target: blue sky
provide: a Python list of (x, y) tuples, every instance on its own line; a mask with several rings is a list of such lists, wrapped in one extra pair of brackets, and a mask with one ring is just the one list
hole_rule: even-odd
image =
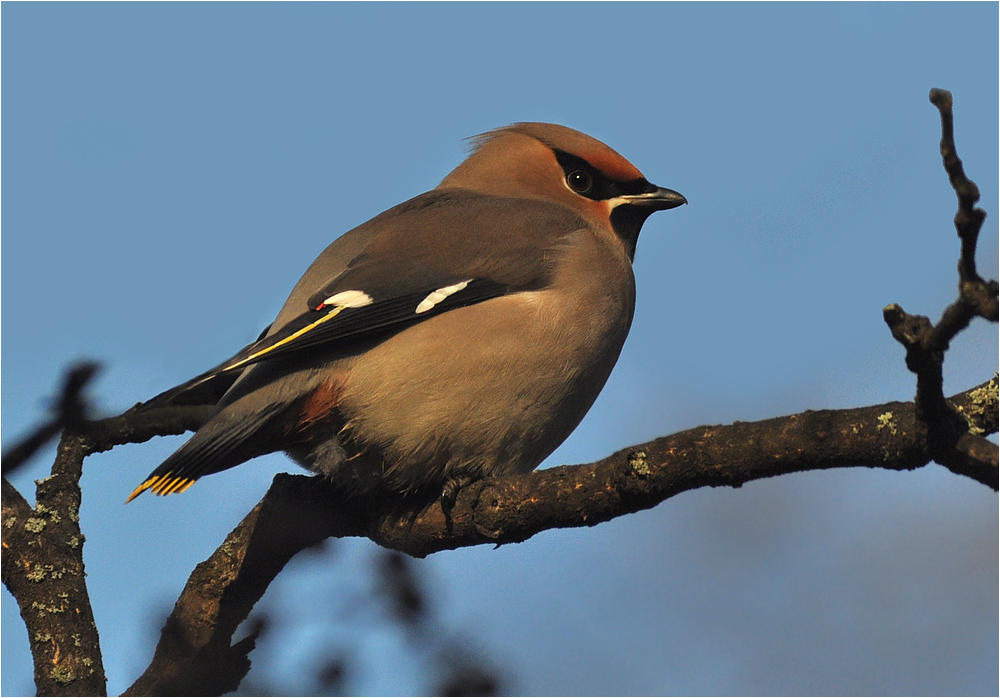
[[(989, 212), (978, 257), (983, 275), (997, 278), (998, 6), (994, 3), (789, 4), (160, 4), (2, 4), (3, 275), (2, 427), (8, 441), (39, 420), (66, 364), (78, 358), (97, 358), (106, 367), (92, 394), (104, 413), (118, 412), (210, 367), (256, 337), (313, 257), (340, 233), (437, 184), (464, 156), (463, 138), (512, 122), (536, 119), (569, 125), (608, 142), (656, 183), (684, 193), (691, 205), (650, 218), (640, 238), (635, 266), (639, 298), (632, 333), (610, 382), (584, 423), (547, 464), (589, 462), (622, 447), (693, 426), (911, 399), (915, 383), (880, 316), (888, 302), (936, 318), (956, 294), (955, 199), (939, 162), (939, 117), (926, 98), (931, 86), (954, 91), (958, 148)], [(997, 694), (997, 497), (985, 488), (932, 466), (908, 474), (851, 470), (797, 475), (726, 490), (690, 492), (643, 513), (585, 530), (548, 532), (520, 545), (442, 553), (423, 561), (445, 628), (510, 671), (512, 691), (539, 694)], [(150, 658), (159, 616), (172, 605), (187, 576), (265, 492), (273, 473), (297, 468), (279, 455), (202, 480), (183, 496), (122, 502), (135, 485), (184, 439), (177, 436), (89, 458), (83, 481), (87, 572), (112, 693), (124, 691)], [(292, 562), (265, 600), (288, 621), (253, 660), (294, 692), (316, 647), (350, 647), (361, 673), (351, 690), (373, 693), (422, 692), (419, 662), (395, 630), (376, 619), (344, 620), (346, 600), (369, 594), (372, 543), (349, 540), (326, 555)], [(955, 393), (989, 378), (997, 366), (997, 328), (980, 322), (957, 338), (945, 364), (946, 388)], [(2, 600), (3, 694), (33, 693), (25, 633), (9, 593)], [(47, 456), (14, 480), (24, 494), (45, 473)]]

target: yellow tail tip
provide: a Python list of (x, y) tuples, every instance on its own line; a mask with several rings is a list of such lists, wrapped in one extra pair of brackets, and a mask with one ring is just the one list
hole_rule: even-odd
[(134, 490), (128, 497), (125, 503), (128, 504), (145, 491), (149, 486), (149, 481), (143, 483)]
[(183, 492), (194, 484), (195, 479), (175, 476), (171, 473), (149, 478), (137, 487), (129, 496), (126, 501), (126, 505), (145, 491), (150, 489), (155, 495), (162, 496)]

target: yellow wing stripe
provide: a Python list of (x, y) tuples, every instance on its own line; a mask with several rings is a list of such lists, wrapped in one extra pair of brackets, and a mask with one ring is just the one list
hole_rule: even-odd
[(255, 353), (241, 360), (227, 366), (220, 370), (221, 373), (236, 369), (254, 361), (278, 348), (287, 344), (307, 333), (316, 327), (336, 317), (336, 316), (348, 306), (336, 306), (330, 312), (312, 323), (270, 346)]

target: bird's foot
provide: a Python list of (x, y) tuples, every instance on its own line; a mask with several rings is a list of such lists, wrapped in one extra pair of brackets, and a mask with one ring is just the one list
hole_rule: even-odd
[(464, 487), (474, 481), (474, 478), (466, 476), (448, 480), (443, 487), (440, 500), (443, 513), (445, 517), (446, 528), (450, 534), (452, 528), (452, 522), (451, 513), (455, 505), (459, 491)]

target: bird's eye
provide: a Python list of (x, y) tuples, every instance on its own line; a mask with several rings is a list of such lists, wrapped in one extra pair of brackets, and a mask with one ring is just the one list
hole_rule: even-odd
[(567, 175), (566, 180), (570, 188), (576, 192), (581, 194), (585, 193), (591, 189), (593, 182), (591, 177), (587, 172), (580, 170), (575, 170)]

